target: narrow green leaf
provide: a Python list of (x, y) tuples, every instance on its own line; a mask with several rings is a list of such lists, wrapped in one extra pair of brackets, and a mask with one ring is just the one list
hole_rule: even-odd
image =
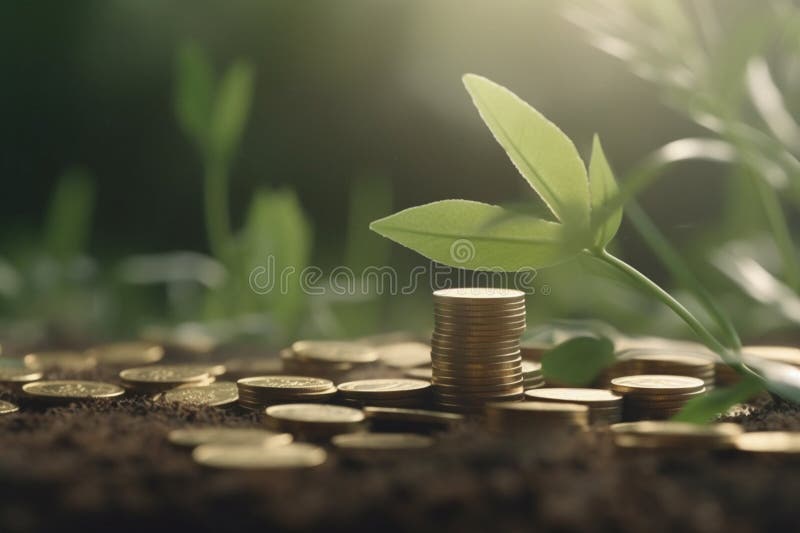
[(707, 394), (689, 401), (681, 411), (672, 420), (701, 424), (710, 422), (734, 405), (745, 401), (764, 389), (761, 381), (754, 377), (747, 375), (742, 377), (742, 381), (731, 387), (714, 389)]
[(499, 268), (506, 271), (516, 271), (527, 268), (538, 268), (558, 263), (576, 255), (579, 250), (564, 243), (563, 229), (560, 224), (505, 210), (497, 206), (466, 200), (445, 200), (407, 209), (374, 222), (369, 227), (374, 231), (435, 261), (455, 267), (474, 270)]
[(52, 194), (45, 225), (45, 241), (47, 249), (52, 256), (60, 260), (69, 260), (86, 251), (91, 229), (91, 223), (94, 201), (94, 186), (87, 171), (76, 167), (66, 172), (60, 177)]
[(572, 232), (589, 228), (590, 212), (588, 182), (585, 167), (572, 141), (553, 123), (509, 90), (483, 77), (468, 73), (463, 78), (465, 86), (484, 121), (519, 171), (541, 197), (556, 217)]
[(206, 148), (211, 112), (214, 87), (213, 71), (211, 66), (200, 47), (194, 43), (186, 43), (180, 47), (176, 60), (176, 73), (174, 103), (176, 116), (181, 127), (186, 135), (192, 139), (202, 151)]
[(545, 379), (555, 382), (577, 386), (584, 386), (592, 383), (602, 370), (614, 364), (615, 360), (614, 347), (612, 341), (604, 337), (581, 336), (569, 339), (544, 354), (542, 360), (542, 368)]
[(244, 61), (237, 61), (229, 69), (222, 80), (214, 104), (210, 135), (210, 147), (214, 155), (222, 161), (228, 161), (240, 141), (250, 109), (251, 105), (254, 82), (254, 74), (252, 65)]
[(616, 209), (604, 222), (597, 219), (602, 212), (602, 208), (606, 206), (610, 199), (618, 195), (618, 187), (612, 171), (605, 156), (599, 137), (595, 135), (593, 139), (593, 145), (589, 168), (589, 183), (592, 212), (592, 228), (594, 232), (595, 244), (604, 248), (611, 240), (618, 230), (622, 219), (623, 212), (621, 207)]

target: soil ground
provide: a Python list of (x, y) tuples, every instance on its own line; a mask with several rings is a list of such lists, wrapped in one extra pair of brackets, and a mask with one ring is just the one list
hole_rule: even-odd
[[(187, 450), (170, 446), (165, 437), (169, 429), (195, 424), (261, 426), (260, 416), (237, 407), (195, 409), (167, 406), (143, 397), (130, 397), (95, 405), (75, 405), (47, 408), (25, 405), (19, 413), (0, 417), (0, 531), (7, 533), (22, 531), (307, 531), (534, 531), (706, 531), (711, 532), (792, 531), (800, 524), (800, 460), (745, 456), (732, 452), (650, 452), (622, 453), (615, 450), (606, 433), (597, 431), (556, 443), (535, 435), (498, 437), (488, 434), (475, 422), (441, 435), (438, 448), (384, 464), (366, 465), (344, 461), (333, 452), (325, 465), (312, 471), (256, 472), (211, 471), (194, 464)], [(800, 429), (800, 409), (764, 399), (734, 419), (750, 430)], [(97, 370), (68, 377), (114, 380), (115, 372)], [(15, 400), (7, 391), (0, 398)]]

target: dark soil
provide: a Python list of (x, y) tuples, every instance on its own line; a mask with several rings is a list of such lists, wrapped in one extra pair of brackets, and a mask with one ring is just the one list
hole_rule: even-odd
[[(394, 463), (367, 466), (345, 462), (332, 453), (327, 464), (313, 471), (252, 473), (207, 470), (192, 463), (189, 451), (171, 446), (164, 437), (169, 429), (194, 424), (260, 426), (260, 416), (237, 408), (188, 409), (165, 406), (140, 396), (100, 404), (51, 407), (24, 406), (22, 412), (0, 417), (0, 531), (137, 531), (280, 531), (323, 530), (327, 532), (360, 530), (381, 531), (632, 531), (792, 531), (800, 525), (800, 460), (745, 456), (732, 452), (696, 452), (679, 454), (660, 452), (621, 453), (614, 450), (605, 432), (595, 432), (558, 443), (532, 436), (493, 437), (473, 423), (443, 435), (436, 451), (420, 453)], [(800, 409), (764, 400), (738, 419), (749, 430), (785, 429), (800, 430)], [(113, 379), (114, 372), (96, 372), (80, 376)], [(8, 391), (0, 397), (14, 400)]]

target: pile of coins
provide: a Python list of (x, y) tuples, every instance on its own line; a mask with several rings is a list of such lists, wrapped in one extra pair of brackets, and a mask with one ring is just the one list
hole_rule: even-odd
[(259, 376), (243, 378), (237, 381), (239, 404), (249, 409), (260, 411), (266, 407), (274, 404), (298, 402), (308, 403), (325, 402), (329, 400), (336, 394), (337, 390), (333, 382), (327, 379), (301, 376), (295, 376), (273, 375), (274, 376)]
[(416, 379), (389, 378), (387, 379), (370, 379), (346, 382), (338, 385), (338, 389), (340, 397), (344, 403), (361, 406), (366, 405), (390, 407), (417, 407), (425, 405), (431, 386), (430, 382)]
[(373, 347), (361, 343), (345, 341), (323, 341), (306, 340), (293, 343), (291, 347), (282, 351), (280, 355), (283, 365), (284, 372), (305, 375), (321, 376), (330, 379), (337, 380), (352, 371), (373, 366), (379, 360), (377, 351)]
[(489, 402), (521, 400), (524, 391), (519, 340), (526, 326), (524, 293), (515, 290), (498, 289), (465, 288), (434, 291), (435, 326), (431, 341), (432, 379), (435, 400), (440, 407), (450, 410), (477, 411)]
[(621, 422), (622, 418), (623, 397), (605, 389), (575, 388), (542, 388), (542, 389), (526, 391), (526, 398), (533, 401), (542, 402), (570, 403), (586, 406), (589, 410), (589, 419), (592, 424), (609, 425)]
[(619, 361), (613, 368), (614, 377), (633, 375), (655, 374), (664, 375), (675, 375), (695, 377), (704, 381), (707, 391), (715, 386), (715, 363), (712, 358), (704, 355), (685, 353), (676, 353), (672, 351), (645, 349), (631, 349), (619, 354)]
[(526, 391), (543, 387), (545, 387), (545, 381), (543, 376), (541, 363), (527, 360), (521, 360), (521, 369), (523, 380), (523, 386)]
[[(217, 373), (219, 368), (197, 365), (150, 365), (122, 370), (119, 374), (123, 386), (131, 390), (142, 393), (159, 393), (183, 385), (207, 385), (215, 381), (215, 376), (211, 373)], [(224, 368), (220, 369), (224, 372)]]
[(670, 418), (680, 412), (687, 401), (704, 394), (706, 390), (704, 381), (698, 378), (672, 375), (632, 375), (611, 379), (611, 391), (623, 396), (623, 410), (625, 420), (658, 420)]
[(743, 434), (743, 428), (737, 424), (727, 423), (705, 425), (668, 421), (642, 421), (616, 424), (610, 428), (616, 445), (621, 448), (650, 449), (654, 448), (665, 449), (672, 448), (677, 449), (712, 450), (733, 448), (737, 439)]
[(486, 423), (489, 430), (496, 433), (518, 433), (535, 432), (570, 431), (585, 429), (589, 422), (589, 410), (586, 406), (569, 403), (545, 402), (532, 402), (510, 402), (490, 403), (486, 405)]

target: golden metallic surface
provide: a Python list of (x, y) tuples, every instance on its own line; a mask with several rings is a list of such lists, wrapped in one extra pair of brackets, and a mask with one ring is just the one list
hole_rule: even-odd
[(296, 357), (311, 361), (327, 363), (339, 363), (366, 364), (375, 362), (379, 359), (376, 350), (372, 347), (367, 345), (354, 342), (340, 341), (309, 341), (298, 341), (292, 344), (292, 351)]
[(239, 398), (237, 385), (232, 382), (216, 382), (208, 385), (198, 386), (182, 386), (166, 391), (163, 395), (164, 402), (172, 402), (186, 404), (196, 406), (211, 406), (209, 407), (229, 405), (238, 401)]
[(334, 446), (340, 449), (389, 451), (416, 450), (428, 448), (434, 445), (435, 440), (431, 437), (410, 433), (350, 433), (334, 436), (331, 441)]
[(192, 447), (207, 444), (273, 447), (289, 444), (293, 441), (293, 437), (287, 433), (280, 433), (258, 428), (201, 427), (189, 427), (169, 431), (168, 440), (173, 444), (181, 446)]
[(84, 352), (87, 356), (95, 359), (97, 363), (103, 365), (126, 366), (139, 366), (158, 362), (163, 358), (164, 350), (162, 346), (158, 344), (144, 341), (124, 341), (105, 344), (94, 347)]
[(23, 367), (16, 368), (8, 367), (0, 367), (0, 383), (10, 383), (17, 384), (30, 382), (40, 380), (43, 376), (43, 372), (33, 370)]
[(140, 385), (177, 386), (182, 384), (206, 381), (210, 376), (209, 372), (207, 367), (195, 365), (152, 365), (125, 369), (118, 374), (123, 381), (135, 386)]
[(613, 392), (624, 393), (650, 395), (680, 393), (688, 393), (700, 391), (704, 388), (705, 384), (701, 379), (685, 376), (649, 374), (651, 375), (638, 375), (626, 376), (614, 378), (611, 382)]
[(347, 407), (328, 405), (293, 403), (295, 404), (284, 404), (271, 406), (265, 409), (266, 415), (271, 418), (277, 420), (293, 422), (321, 424), (348, 424), (359, 423), (363, 421), (365, 417), (361, 410)]
[(400, 342), (381, 346), (376, 348), (379, 359), (389, 367), (402, 369), (430, 365), (431, 361), (431, 347), (426, 344), (418, 342)]
[(323, 392), (334, 386), (333, 382), (327, 379), (321, 378), (302, 376), (280, 375), (275, 375), (271, 376), (257, 376), (239, 379), (237, 383), (241, 388), (251, 390), (257, 392), (273, 390), (277, 392), (294, 393), (308, 393)]
[(545, 401), (575, 403), (586, 405), (590, 407), (601, 406), (606, 406), (621, 407), (622, 403), (622, 397), (609, 390), (603, 389), (579, 388), (545, 388), (526, 392), (526, 398), (536, 401)]
[(377, 396), (381, 397), (402, 396), (423, 393), (431, 387), (430, 383), (426, 381), (406, 378), (385, 378), (383, 379), (371, 379), (352, 381), (339, 384), (337, 389), (342, 393), (353, 396)]
[(47, 381), (36, 381), (23, 385), (23, 391), (30, 396), (39, 398), (73, 400), (107, 399), (120, 396), (124, 393), (124, 389), (113, 384), (101, 382), (73, 380), (51, 380)]
[(740, 451), (757, 454), (790, 454), (795, 455), (800, 454), (800, 432), (768, 431), (763, 432), (756, 432), (744, 433), (736, 437), (735, 442), (735, 447)]
[(433, 292), (434, 300), (457, 300), (461, 302), (465, 302), (476, 301), (481, 303), (488, 302), (511, 302), (524, 301), (525, 293), (514, 289), (494, 288), (453, 288), (451, 289), (441, 289)]
[(194, 461), (204, 466), (225, 469), (257, 470), (313, 468), (322, 464), (327, 460), (327, 454), (323, 448), (309, 444), (301, 443), (293, 443), (277, 447), (268, 447), (257, 445), (204, 444), (195, 448), (192, 454)]
[(0, 400), (0, 415), (13, 413), (19, 411), (19, 407), (16, 405), (6, 401)]
[(74, 371), (81, 371), (91, 369), (97, 367), (97, 361), (92, 357), (81, 352), (73, 351), (41, 351), (28, 354), (24, 356), (24, 365), (33, 369), (48, 369), (57, 368)]

